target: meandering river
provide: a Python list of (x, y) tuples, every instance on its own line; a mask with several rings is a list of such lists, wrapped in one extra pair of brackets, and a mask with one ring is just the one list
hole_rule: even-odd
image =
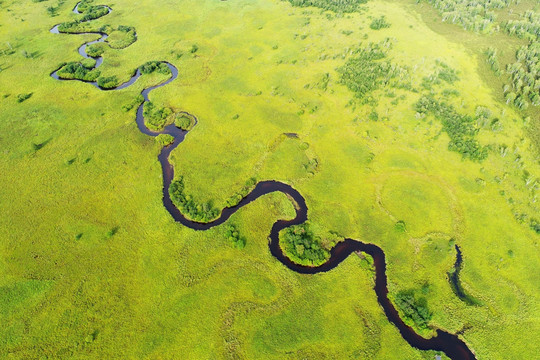
[[(291, 220), (278, 220), (273, 224), (270, 234), (269, 248), (272, 255), (288, 268), (293, 271), (304, 274), (312, 274), (329, 271), (336, 267), (349, 256), (356, 252), (363, 252), (370, 255), (374, 259), (375, 275), (375, 285), (374, 289), (379, 303), (383, 309), (389, 321), (395, 325), (405, 340), (412, 346), (421, 350), (432, 350), (444, 352), (451, 360), (471, 360), (476, 359), (474, 354), (458, 336), (439, 329), (434, 337), (427, 339), (417, 334), (414, 329), (404, 323), (396, 309), (388, 297), (385, 253), (380, 247), (352, 239), (346, 239), (335, 246), (331, 251), (331, 255), (328, 261), (318, 267), (307, 267), (293, 263), (283, 252), (279, 244), (279, 235), (280, 231), (290, 226), (304, 223), (307, 219), (308, 209), (304, 198), (299, 192), (287, 184), (273, 180), (259, 182), (252, 191), (235, 206), (226, 208), (221, 211), (220, 217), (210, 223), (201, 223), (192, 221), (186, 218), (173, 203), (168, 192), (169, 187), (174, 177), (174, 170), (169, 160), (169, 155), (184, 139), (188, 132), (177, 128), (174, 124), (166, 126), (162, 131), (152, 131), (146, 127), (143, 112), (143, 105), (149, 101), (149, 95), (152, 90), (165, 86), (175, 80), (178, 76), (178, 71), (175, 66), (164, 61), (170, 70), (170, 77), (165, 81), (157, 85), (144, 89), (141, 93), (144, 99), (137, 109), (136, 122), (139, 129), (144, 134), (155, 137), (161, 134), (169, 134), (174, 137), (174, 141), (171, 145), (164, 147), (158, 157), (162, 167), (163, 179), (163, 204), (175, 221), (195, 230), (206, 230), (224, 223), (237, 211), (246, 205), (264, 195), (274, 192), (280, 192), (286, 194), (296, 202), (296, 217)], [(95, 34), (100, 35), (99, 39), (91, 42), (85, 43), (79, 48), (79, 53), (85, 58), (91, 58), (86, 52), (86, 47), (91, 44), (105, 42), (108, 35), (101, 32), (85, 32), (84, 34)], [(138, 69), (130, 80), (110, 90), (119, 90), (130, 86), (142, 75)], [(95, 69), (103, 63), (103, 57), (96, 57)], [(58, 24), (49, 31), (59, 35)], [(61, 80), (57, 74), (58, 69), (50, 74), (55, 79)], [(100, 90), (104, 90), (95, 82), (88, 82)], [(78, 3), (72, 11), (79, 15)], [(112, 9), (108, 7), (110, 13)]]

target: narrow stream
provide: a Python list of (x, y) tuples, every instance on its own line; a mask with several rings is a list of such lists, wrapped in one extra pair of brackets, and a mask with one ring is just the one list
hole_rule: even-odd
[[(472, 360), (477, 358), (458, 336), (438, 329), (434, 337), (427, 339), (420, 336), (409, 326), (404, 323), (400, 317), (398, 312), (388, 297), (385, 254), (382, 249), (373, 244), (368, 244), (352, 239), (346, 239), (335, 246), (331, 251), (331, 256), (327, 262), (317, 267), (302, 266), (294, 263), (284, 254), (279, 244), (279, 235), (280, 231), (293, 225), (298, 225), (307, 221), (307, 205), (302, 195), (288, 184), (271, 180), (259, 182), (252, 191), (235, 206), (224, 208), (217, 219), (208, 223), (201, 223), (192, 221), (186, 218), (173, 203), (168, 192), (169, 187), (174, 177), (174, 170), (169, 160), (169, 155), (184, 139), (188, 131), (181, 130), (173, 124), (166, 126), (163, 130), (158, 132), (148, 129), (145, 124), (143, 113), (143, 105), (149, 101), (149, 93), (153, 90), (166, 85), (178, 78), (178, 71), (175, 66), (166, 62), (162, 62), (167, 65), (171, 72), (169, 79), (157, 85), (144, 89), (141, 93), (144, 99), (143, 103), (139, 105), (136, 114), (136, 122), (139, 130), (146, 135), (155, 137), (161, 134), (171, 134), (174, 138), (173, 144), (163, 148), (158, 157), (162, 167), (163, 179), (163, 204), (176, 222), (195, 230), (206, 230), (224, 223), (238, 210), (262, 196), (274, 192), (281, 192), (292, 198), (297, 204), (295, 219), (289, 220), (279, 220), (274, 223), (271, 229), (269, 247), (271, 254), (290, 270), (304, 274), (314, 274), (331, 270), (336, 267), (350, 255), (359, 251), (369, 254), (374, 259), (375, 275), (375, 290), (379, 304), (381, 305), (389, 321), (396, 326), (404, 339), (412, 346), (421, 350), (429, 350), (442, 351), (453, 360)], [(90, 58), (86, 52), (86, 46), (96, 43), (103, 42), (107, 39), (107, 34), (99, 32), (87, 32), (81, 34), (97, 34), (102, 36), (97, 40), (83, 44), (79, 49), (79, 53), (85, 58)], [(129, 81), (109, 90), (118, 90), (123, 89), (131, 85), (142, 75), (138, 68)], [(97, 57), (95, 69), (103, 63), (103, 57)], [(58, 24), (49, 31), (59, 35)], [(61, 80), (57, 74), (58, 69), (50, 74), (55, 79)], [(99, 87), (97, 82), (87, 82), (102, 90), (106, 90)], [(78, 3), (72, 11), (79, 15)], [(110, 13), (112, 9), (108, 7)]]

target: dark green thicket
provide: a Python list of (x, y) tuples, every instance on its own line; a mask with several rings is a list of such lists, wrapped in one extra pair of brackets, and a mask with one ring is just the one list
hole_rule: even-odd
[(175, 115), (175, 119), (174, 122), (175, 126), (183, 130), (190, 130), (195, 124), (195, 118), (191, 115), (184, 112), (182, 112)]
[(21, 103), (30, 98), (33, 94), (34, 93), (22, 93), (17, 95), (17, 102), (20, 103)]
[(167, 107), (157, 108), (153, 103), (149, 101), (144, 104), (143, 111), (146, 126), (153, 130), (160, 130), (166, 125), (167, 121), (172, 114), (172, 110)]
[(281, 239), (281, 246), (287, 256), (296, 263), (308, 266), (316, 266), (325, 262), (330, 256), (330, 252), (322, 246), (320, 238), (315, 236), (308, 223), (290, 227), (285, 230), (282, 238)]
[(149, 61), (139, 67), (139, 71), (140, 70), (142, 74), (149, 74), (155, 72), (156, 72), (167, 75), (170, 74), (170, 70), (167, 65), (163, 62), (159, 61)]
[(418, 294), (413, 290), (407, 290), (405, 291), (401, 291), (395, 296), (394, 301), (398, 310), (402, 313), (404, 319), (412, 321), (419, 329), (429, 329), (429, 322), (432, 318), (432, 314), (428, 307), (426, 298)]
[(377, 30), (385, 28), (389, 28), (391, 25), (391, 24), (387, 22), (385, 16), (381, 16), (380, 18), (377, 18), (372, 21), (370, 25), (370, 28), (374, 30)]
[(230, 224), (226, 226), (225, 236), (231, 243), (235, 248), (241, 249), (245, 247), (246, 243), (247, 242), (245, 237), (240, 235), (240, 233), (236, 226), (234, 224)]
[(528, 109), (529, 103), (535, 106), (540, 106), (540, 41), (535, 41), (526, 46), (522, 46), (516, 53), (517, 62), (507, 65), (507, 71), (511, 78), (511, 86), (505, 86), (506, 97), (507, 103), (512, 103), (521, 110)]
[(446, 64), (438, 60), (437, 59), (436, 63), (438, 66), (438, 78), (450, 84), (453, 84), (454, 82), (459, 80), (459, 78), (456, 71)]
[(449, 150), (460, 153), (465, 158), (473, 160), (484, 160), (488, 154), (488, 148), (479, 144), (475, 137), (479, 130), (476, 126), (476, 122), (474, 118), (470, 116), (457, 113), (452, 105), (438, 101), (431, 96), (422, 96), (415, 105), (416, 111), (420, 114), (431, 114), (442, 122), (443, 130), (450, 136), (450, 142), (448, 146)]
[(500, 76), (500, 65), (498, 59), (497, 53), (498, 53), (496, 49), (492, 47), (489, 47), (486, 51), (487, 61), (491, 68), (497, 76)]
[(208, 222), (218, 217), (220, 213), (213, 205), (211, 201), (201, 204), (194, 201), (191, 195), (186, 195), (184, 192), (184, 186), (183, 177), (180, 178), (172, 182), (169, 188), (169, 194), (173, 202), (182, 213), (192, 220), (202, 222)]
[(540, 221), (538, 221), (538, 220), (534, 218), (530, 220), (530, 228), (538, 234), (540, 234)]
[(81, 63), (75, 62), (71, 62), (66, 64), (58, 70), (57, 75), (62, 79), (76, 79), (84, 81), (88, 81), (92, 82), (96, 80), (100, 75), (100, 70), (93, 70), (93, 65), (88, 64), (85, 66)]
[(359, 6), (367, 2), (367, 0), (285, 0), (290, 2), (293, 6), (302, 7), (315, 7), (336, 12), (347, 13), (355, 12), (359, 10)]
[(390, 43), (386, 41), (381, 43), (371, 43), (366, 47), (357, 49), (344, 65), (336, 70), (341, 74), (340, 82), (346, 86), (354, 93), (356, 97), (367, 102), (367, 96), (372, 92), (388, 84), (401, 70), (389, 61), (384, 60), (386, 57), (386, 50), (390, 47)]
[(505, 8), (513, 2), (513, 0), (427, 0), (427, 2), (437, 9), (441, 15), (443, 21), (458, 24), (468, 30), (482, 32), (490, 30), (496, 18), (496, 16), (493, 10)]
[(96, 58), (101, 56), (105, 50), (105, 46), (107, 46), (103, 43), (95, 43), (97, 44), (93, 44), (86, 47), (86, 52), (88, 56)]
[(98, 86), (104, 89), (111, 89), (115, 88), (119, 85), (119, 81), (117, 77), (115, 76), (110, 76), (108, 77), (99, 77), (97, 81)]

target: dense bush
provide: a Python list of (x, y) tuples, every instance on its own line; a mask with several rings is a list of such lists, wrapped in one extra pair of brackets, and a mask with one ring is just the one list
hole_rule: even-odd
[(153, 130), (160, 130), (166, 125), (168, 120), (172, 114), (172, 110), (167, 107), (157, 108), (153, 103), (149, 101), (144, 104), (143, 110), (143, 114), (145, 121), (147, 127)]
[(539, 221), (535, 219), (531, 219), (530, 222), (530, 228), (538, 234), (540, 234), (540, 221)]
[(395, 87), (400, 87), (399, 79), (407, 76), (407, 70), (396, 65), (386, 60), (386, 52), (391, 46), (390, 42), (387, 40), (379, 43), (371, 43), (366, 47), (360, 48), (354, 51), (352, 56), (348, 59), (344, 66), (338, 68), (337, 70), (340, 75), (340, 83), (345, 85), (354, 93), (356, 98), (360, 99), (364, 103), (368, 103), (370, 93), (378, 89), (388, 85)]
[(106, 44), (102, 43), (95, 43), (97, 44), (93, 44), (86, 47), (86, 54), (91, 57), (96, 58), (100, 57), (104, 53)]
[(354, 12), (358, 10), (360, 5), (366, 3), (368, 0), (288, 0), (293, 6), (304, 7), (315, 7), (336, 12), (347, 13)]
[(385, 28), (389, 28), (391, 25), (391, 24), (387, 22), (385, 16), (381, 16), (380, 18), (377, 18), (372, 21), (370, 25), (370, 28), (374, 30), (377, 30)]
[(75, 79), (79, 80), (92, 82), (96, 80), (100, 75), (100, 70), (93, 70), (93, 65), (88, 64), (87, 63), (85, 67), (82, 63), (74, 62), (70, 62), (65, 65), (58, 70), (57, 73), (58, 76), (63, 79)]
[(87, 7), (83, 13), (81, 14), (83, 15), (79, 22), (84, 22), (97, 19), (104, 16), (108, 14), (110, 10), (109, 9), (108, 7), (100, 5), (96, 6), (92, 5), (92, 6)]
[(513, 0), (426, 0), (438, 10), (442, 17), (442, 21), (458, 24), (468, 30), (486, 32), (490, 32), (493, 26), (496, 16), (493, 10), (497, 9), (501, 9), (508, 6)]
[(497, 51), (494, 47), (490, 47), (486, 50), (487, 60), (487, 61), (491, 68), (495, 73), (498, 77), (500, 74), (500, 66), (497, 55)]
[(412, 321), (419, 329), (429, 329), (429, 322), (432, 318), (432, 314), (429, 309), (425, 297), (416, 295), (414, 290), (408, 290), (406, 291), (401, 291), (396, 295), (394, 300), (397, 307), (405, 319)]
[(438, 66), (438, 75), (437, 73), (438, 78), (450, 84), (453, 84), (454, 82), (459, 80), (459, 78), (456, 71), (446, 64), (438, 60), (437, 59), (436, 63)]
[(473, 117), (457, 113), (453, 107), (443, 102), (439, 102), (431, 96), (422, 96), (415, 105), (416, 112), (424, 115), (430, 113), (442, 122), (443, 130), (450, 136), (449, 150), (459, 152), (464, 158), (468, 158), (472, 160), (483, 160), (488, 156), (487, 147), (481, 146), (475, 138), (478, 130), (475, 126), (476, 123)]
[(517, 53), (517, 62), (507, 65), (507, 71), (511, 78), (512, 82), (511, 86), (505, 86), (505, 96), (508, 103), (512, 103), (521, 110), (527, 109), (530, 103), (535, 106), (540, 105), (540, 63), (538, 60), (540, 57), (540, 42), (533, 42), (528, 45), (520, 48)]
[(189, 130), (194, 126), (195, 122), (195, 121), (194, 117), (186, 113), (182, 112), (175, 115), (175, 126), (183, 130)]
[(322, 246), (320, 238), (316, 237), (310, 228), (309, 224), (306, 223), (301, 225), (292, 226), (286, 229), (282, 238), (280, 244), (285, 253), (293, 262), (307, 266), (316, 266), (326, 262), (330, 256), (330, 252)]
[(170, 74), (170, 70), (168, 66), (164, 62), (158, 61), (149, 61), (139, 67), (139, 71), (140, 70), (142, 74), (149, 74), (155, 72), (156, 72), (167, 75)]
[(246, 243), (247, 242), (245, 237), (241, 236), (238, 230), (235, 225), (231, 224), (226, 226), (226, 229), (225, 236), (232, 244), (235, 248), (241, 249), (245, 247)]
[(254, 188), (258, 180), (254, 177), (250, 177), (252, 178), (248, 179), (240, 191), (231, 196), (226, 202), (226, 206), (228, 207), (232, 207), (237, 205), (242, 199), (248, 195), (250, 191)]
[(111, 76), (107, 77), (99, 77), (97, 81), (98, 86), (103, 89), (112, 89), (116, 88), (119, 84), (119, 79), (115, 76)]
[(21, 103), (30, 98), (33, 94), (34, 93), (22, 93), (17, 95), (17, 102), (20, 103)]
[(173, 143), (175, 139), (174, 136), (173, 136), (169, 134), (160, 134), (154, 138), (159, 145), (163, 146), (167, 146)]
[(172, 182), (169, 188), (169, 194), (173, 202), (184, 215), (195, 221), (204, 222), (208, 222), (215, 219), (219, 216), (220, 212), (214, 208), (211, 201), (209, 201), (203, 204), (199, 204), (194, 201), (191, 195), (184, 194), (184, 188), (183, 177), (180, 178)]

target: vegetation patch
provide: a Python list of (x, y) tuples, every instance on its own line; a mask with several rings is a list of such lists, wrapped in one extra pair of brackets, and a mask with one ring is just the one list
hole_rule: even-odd
[(231, 224), (230, 224), (226, 226), (225, 231), (225, 236), (231, 243), (234, 247), (238, 249), (242, 249), (245, 247), (246, 243), (247, 242), (245, 237), (241, 235), (239, 231), (236, 226), (237, 225)]
[(368, 0), (285, 0), (290, 2), (293, 6), (302, 7), (315, 7), (339, 13), (349, 13), (354, 12), (359, 10), (360, 5), (366, 3)]
[(143, 112), (144, 117), (146, 126), (151, 129), (156, 131), (160, 130), (167, 124), (168, 120), (173, 113), (171, 109), (167, 107), (163, 107), (159, 108), (155, 106), (152, 102), (149, 101), (144, 103)]
[(120, 25), (116, 28), (109, 25), (105, 25), (99, 29), (100, 32), (108, 34), (109, 36), (106, 41), (111, 48), (116, 49), (123, 49), (127, 47), (136, 42), (137, 38), (136, 32), (135, 28), (130, 26)]
[(437, 101), (435, 98), (430, 96), (422, 96), (415, 105), (416, 113), (424, 115), (431, 114), (441, 121), (445, 132), (449, 135), (450, 139), (448, 149), (459, 153), (465, 158), (481, 161), (488, 157), (488, 147), (480, 145), (476, 138), (479, 129), (475, 125), (476, 123), (474, 118), (470, 116), (460, 114), (455, 110), (453, 106), (446, 103)]
[(371, 43), (365, 47), (358, 48), (347, 61), (344, 66), (338, 68), (337, 71), (341, 74), (340, 83), (345, 85), (354, 93), (356, 98), (360, 99), (363, 104), (369, 102), (368, 96), (374, 91), (388, 85), (399, 74), (406, 70), (393, 64), (389, 61), (384, 59), (387, 57), (387, 52), (391, 47), (390, 41), (384, 41), (379, 43)]
[(140, 70), (142, 74), (150, 74), (156, 72), (162, 74), (169, 75), (171, 72), (168, 66), (164, 62), (160, 61), (149, 61), (139, 67), (139, 71)]
[(405, 290), (397, 293), (394, 298), (394, 302), (405, 323), (416, 326), (417, 328), (425, 330), (429, 329), (429, 323), (432, 318), (432, 312), (429, 310), (426, 298), (415, 290)]
[(16, 98), (18, 103), (21, 103), (25, 101), (30, 98), (33, 94), (34, 93), (20, 93), (22, 94), (18, 94)]
[(285, 229), (284, 233), (280, 240), (280, 245), (287, 257), (297, 264), (308, 266), (317, 266), (322, 264), (328, 260), (330, 256), (330, 251), (323, 246), (320, 237), (316, 236), (310, 228), (309, 222), (304, 224), (288, 227), (290, 228)]
[(98, 86), (103, 89), (113, 89), (119, 86), (120, 83), (117, 77), (117, 76), (112, 75), (114, 76), (104, 77), (99, 77), (97, 81)]
[(101, 57), (104, 52), (107, 46), (103, 43), (95, 43), (97, 44), (88, 45), (85, 50), (86, 50), (87, 55), (91, 57), (96, 58)]
[(208, 222), (218, 217), (220, 213), (220, 211), (214, 207), (211, 201), (202, 204), (195, 201), (192, 196), (184, 193), (184, 187), (183, 176), (172, 182), (169, 188), (169, 194), (173, 202), (185, 216), (195, 221), (204, 222)]
[(77, 62), (70, 62), (61, 67), (57, 72), (59, 78), (68, 80), (75, 79), (83, 81), (91, 82), (95, 81), (101, 74), (99, 70), (94, 70), (95, 63), (91, 65), (88, 63), (86, 63), (86, 67), (83, 63)]
[(250, 177), (252, 178), (248, 179), (240, 191), (231, 196), (226, 202), (226, 206), (228, 207), (232, 207), (237, 205), (242, 199), (248, 195), (250, 191), (254, 188), (258, 180), (254, 177)]
[(508, 7), (512, 2), (512, 0), (499, 0), (495, 1), (487, 0), (427, 0), (428, 3), (438, 10), (442, 17), (443, 21), (461, 25), (464, 29), (481, 32), (490, 32), (493, 27), (492, 25), (496, 18), (494, 10)]
[(174, 136), (173, 136), (169, 134), (159, 134), (159, 135), (155, 137), (155, 141), (161, 146), (166, 146), (171, 145), (174, 141), (175, 140)]
[(175, 126), (181, 129), (186, 131), (191, 129), (195, 124), (195, 118), (191, 115), (187, 113), (183, 112), (182, 112), (175, 114), (175, 118), (174, 122)]
[(376, 18), (370, 23), (370, 28), (374, 30), (379, 30), (381, 29), (388, 28), (392, 25), (386, 20), (385, 16), (380, 16), (382, 17)]

